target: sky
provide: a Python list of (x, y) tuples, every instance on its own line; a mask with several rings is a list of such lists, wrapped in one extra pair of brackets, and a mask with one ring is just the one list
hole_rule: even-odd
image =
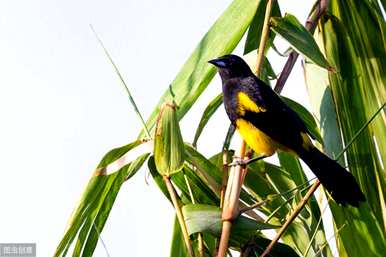
[[(200, 39), (231, 1), (227, 0), (194, 0), (134, 1), (128, 0), (96, 1), (1, 0), (0, 6), (0, 160), (2, 164), (0, 175), (1, 210), (0, 215), (0, 242), (28, 242), (37, 243), (37, 256), (51, 256), (63, 234), (69, 217), (96, 165), (108, 150), (128, 143), (135, 139), (141, 126), (116, 75), (91, 30), (89, 24), (93, 25), (118, 66), (144, 117), (150, 114), (162, 93), (173, 79)], [(148, 186), (145, 182), (146, 169), (142, 169), (122, 187), (103, 232), (102, 237), (110, 256), (168, 256), (174, 212), (171, 206), (151, 180)], [(210, 122), (198, 144), (199, 149), (207, 154), (216, 153), (220, 146), (229, 123), (222, 107)], [(220, 92), (220, 81), (217, 76), (199, 99), (197, 104), (181, 122), (184, 140), (191, 142), (200, 116), (207, 103)], [(283, 94), (309, 107), (302, 71), (298, 62), (284, 90)], [(295, 13), (300, 21), (304, 22), (313, 1), (284, 1), (279, 1), (283, 12)], [(286, 60), (270, 53), (272, 65), (278, 73)], [(94, 256), (107, 256), (104, 248), (98, 243)], [(200, 143), (211, 140), (215, 149), (200, 149)], [(277, 43), (284, 51), (287, 47), (279, 39)], [(242, 48), (238, 47), (235, 52), (241, 54)]]

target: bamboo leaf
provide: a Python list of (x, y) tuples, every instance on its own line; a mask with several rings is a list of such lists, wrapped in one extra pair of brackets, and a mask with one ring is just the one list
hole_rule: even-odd
[(312, 36), (294, 16), (290, 14), (286, 14), (283, 18), (271, 18), (271, 29), (282, 37), (298, 52), (316, 64), (324, 68), (328, 69), (332, 69), (331, 67), (319, 49), (318, 46)]
[[(384, 50), (384, 38), (382, 29), (379, 25), (379, 5), (370, 6), (367, 1), (345, 1), (337, 0), (331, 2), (328, 15), (315, 32), (315, 38), (329, 61), (339, 72), (335, 74), (327, 74), (310, 63), (305, 63), (305, 74), (307, 85), (314, 111), (319, 117), (321, 129), (327, 153), (332, 157), (340, 152), (351, 140), (358, 131), (385, 102), (385, 89), (384, 68), (386, 64)], [(330, 206), (334, 219), (335, 229), (341, 228), (337, 243), (340, 256), (380, 256), (386, 251), (385, 234), (385, 188), (384, 173), (381, 162), (385, 163), (384, 152), (386, 144), (384, 133), (386, 126), (386, 120), (384, 115), (379, 115), (358, 137), (346, 151), (347, 163), (350, 171), (356, 178), (366, 196), (367, 200), (359, 209), (349, 207), (345, 208), (337, 206), (334, 202), (330, 202)], [(380, 151), (380, 158), (377, 153), (377, 146)], [(343, 157), (340, 161), (345, 164)]]
[[(122, 184), (140, 168), (149, 155), (145, 153), (140, 156), (134, 161), (124, 166), (118, 171), (108, 175), (98, 175), (91, 178), (86, 188), (78, 205), (75, 209), (64, 235), (55, 252), (54, 256), (65, 256), (76, 238), (76, 245), (73, 252), (73, 256), (91, 256), (94, 251), (99, 238), (99, 234), (102, 230), (106, 221)], [(98, 166), (98, 168), (103, 167), (110, 162), (118, 159), (127, 152), (141, 144), (138, 140), (135, 142), (113, 150), (106, 154)]]
[[(222, 220), (221, 219), (221, 210), (218, 206), (202, 205), (187, 205), (183, 207), (183, 211), (190, 235), (198, 232), (209, 233), (217, 237), (219, 237), (221, 233)], [(276, 226), (261, 222), (256, 221), (240, 215), (234, 222), (232, 228), (230, 241), (230, 245), (237, 248), (241, 248), (245, 243), (255, 251), (261, 253), (270, 242), (271, 240), (264, 238), (257, 233), (258, 231), (276, 228)], [(279, 243), (273, 247), (273, 256), (278, 257), (298, 257), (295, 251), (285, 244)], [(253, 243), (251, 243), (251, 239), (253, 239)]]
[(210, 189), (218, 195), (219, 195), (221, 188), (221, 183), (222, 179), (221, 170), (212, 163), (201, 154), (189, 145), (185, 145), (186, 161), (192, 165), (197, 168), (196, 173), (205, 184), (209, 186)]
[[(281, 243), (276, 243), (269, 255), (269, 256), (274, 257), (299, 257), (299, 255), (289, 246), (285, 244)], [(271, 241), (271, 240), (261, 237), (257, 237), (254, 241), (254, 245), (252, 245), (252, 253), (256, 256), (260, 256), (264, 251)]]
[(177, 112), (178, 121), (182, 118), (205, 89), (215, 74), (216, 72), (215, 68), (207, 63), (210, 60), (217, 57), (231, 52), (235, 48), (247, 29), (256, 11), (259, 1), (241, 0), (234, 0), (208, 31), (179, 72), (160, 100), (147, 122), (148, 129), (154, 128), (155, 123), (162, 103), (174, 101), (179, 108)]
[[(221, 189), (222, 175), (222, 170), (218, 167), (211, 161), (206, 158), (200, 153), (190, 146), (185, 144), (186, 161), (192, 165), (196, 168), (195, 172), (202, 182), (208, 186), (213, 193), (214, 193), (219, 197)], [(241, 190), (240, 197), (245, 203), (251, 204), (255, 202), (253, 198), (245, 190)]]
[(167, 103), (162, 106), (157, 123), (154, 139), (154, 158), (157, 169), (160, 174), (164, 176), (170, 176), (178, 172), (182, 169), (184, 161), (184, 144), (177, 119), (176, 114), (176, 107), (172, 104)]
[[(188, 228), (189, 234), (192, 234), (200, 232), (207, 232), (217, 236), (221, 234), (222, 221), (221, 216), (221, 209), (217, 206), (198, 204), (191, 204), (183, 206), (183, 211), (186, 222)], [(239, 216), (234, 222), (232, 234), (237, 235), (241, 235), (247, 237), (249, 237), (254, 234), (257, 230), (261, 230), (270, 229), (276, 228), (276, 226), (261, 222), (256, 221), (243, 216)]]
[[(287, 215), (291, 212), (293, 207), (298, 204), (308, 184), (306, 177), (298, 159), (286, 153), (280, 153), (279, 156), (281, 167), (262, 161), (248, 165), (248, 172), (246, 176), (244, 184), (248, 192), (258, 199), (259, 201), (268, 200), (266, 204), (261, 207), (260, 211), (267, 215), (272, 224), (280, 225), (284, 223)], [(299, 252), (304, 252), (311, 244), (311, 249), (306, 256), (312, 257), (319, 249), (319, 245), (327, 244), (323, 251), (324, 256), (333, 256), (329, 247), (326, 239), (322, 224), (318, 224), (321, 213), (314, 197), (312, 197), (295, 221), (291, 223), (282, 238), (284, 242), (291, 246)], [(313, 233), (316, 229), (318, 232), (317, 238), (313, 239)]]
[(192, 145), (195, 146), (197, 145), (197, 142), (205, 126), (212, 116), (217, 110), (222, 103), (222, 94), (219, 94), (210, 102), (204, 111), (201, 118), (197, 129), (196, 130), (196, 131)]
[(182, 257), (189, 256), (187, 251), (186, 248), (181, 230), (180, 226), (176, 217), (174, 222), (173, 229), (173, 233), (172, 235), (170, 255), (172, 257), (178, 256)]
[(126, 84), (117, 66), (113, 60), (107, 49), (104, 45), (103, 42), (94, 29), (92, 25), (90, 25), (91, 28), (96, 38), (97, 39), (106, 55), (114, 69), (118, 77), (128, 96), (130, 102), (133, 107), (136, 114), (142, 125), (148, 139), (151, 139), (150, 134), (148, 128), (147, 128), (142, 115), (141, 114), (130, 91), (128, 86)]
[[(254, 50), (258, 49), (261, 38), (265, 14), (265, 10), (267, 5), (268, 0), (261, 0), (258, 5), (257, 9), (250, 26), (248, 30), (247, 36), (244, 47), (244, 55), (245, 55)], [(272, 4), (271, 17), (281, 17), (281, 13), (278, 1), (274, 1)], [(266, 48), (267, 49), (270, 47), (274, 39), (275, 35), (274, 33), (270, 33)]]

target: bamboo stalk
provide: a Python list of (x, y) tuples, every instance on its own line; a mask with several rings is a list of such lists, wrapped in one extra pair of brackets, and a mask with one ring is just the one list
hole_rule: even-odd
[(171, 197), (172, 202), (176, 211), (177, 218), (179, 222), (180, 226), (186, 246), (188, 251), (189, 257), (194, 257), (194, 253), (192, 245), (192, 243), (189, 236), (184, 218), (178, 201), (176, 192), (170, 180), (170, 177), (166, 176), (163, 176), (163, 179), (167, 187), (169, 193)]
[(224, 203), (225, 193), (228, 180), (229, 167), (228, 164), (229, 163), (228, 158), (228, 150), (224, 148), (222, 157), (223, 161), (223, 173), (221, 189), (220, 196), (220, 208), (222, 208)]
[(273, 247), (277, 242), (288, 227), (297, 216), (310, 198), (316, 190), (320, 184), (320, 180), (317, 180), (312, 186), (306, 194), (301, 200), (296, 208), (289, 218), (288, 218), (284, 224), (280, 229), (274, 238), (267, 247), (263, 253), (260, 257), (266, 257), (271, 251)]
[[(246, 168), (244, 168), (240, 165), (235, 165), (237, 166), (231, 168), (225, 193), (222, 215), (223, 224), (218, 253), (217, 257), (222, 257), (226, 256), (228, 248), (228, 244), (233, 220), (239, 213), (238, 208), (239, 197), (241, 189), (246, 172)], [(272, 8), (272, 4), (274, 0), (269, 0), (267, 3), (264, 22), (263, 26), (262, 35), (259, 46), (256, 70), (257, 74), (259, 74), (262, 66), (264, 55), (264, 49), (268, 38), (270, 13)], [(234, 155), (238, 157), (242, 160), (244, 160), (245, 153), (246, 149), (246, 144), (243, 139), (239, 148)]]

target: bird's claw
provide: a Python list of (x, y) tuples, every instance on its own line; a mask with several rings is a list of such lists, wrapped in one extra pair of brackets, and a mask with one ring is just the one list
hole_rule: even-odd
[(228, 164), (229, 167), (236, 166), (246, 167), (246, 165), (250, 162), (247, 160), (243, 160), (242, 158), (238, 157), (234, 157), (234, 159), (232, 163)]

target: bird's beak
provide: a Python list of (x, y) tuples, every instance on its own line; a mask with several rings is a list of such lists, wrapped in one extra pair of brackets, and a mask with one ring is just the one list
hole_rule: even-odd
[(208, 62), (214, 65), (219, 68), (226, 68), (226, 62), (222, 59), (220, 58), (216, 58), (218, 59), (214, 59), (209, 61)]

